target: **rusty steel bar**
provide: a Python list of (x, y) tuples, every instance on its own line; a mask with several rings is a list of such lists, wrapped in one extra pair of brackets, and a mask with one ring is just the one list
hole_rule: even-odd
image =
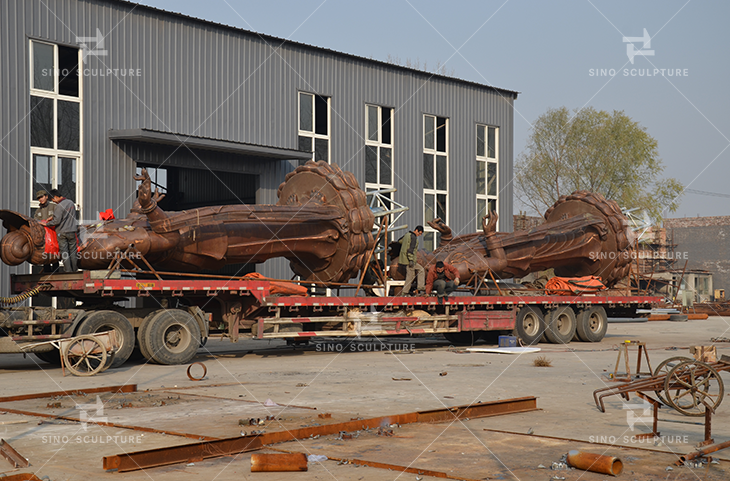
[(14, 468), (24, 467), (23, 468), (30, 466), (29, 461), (23, 456), (18, 453), (12, 446), (3, 439), (0, 442), (0, 454), (7, 459)]
[[(196, 434), (185, 433), (163, 430), (140, 426), (133, 426), (107, 422), (98, 421), (91, 419), (84, 420), (87, 424), (92, 424), (105, 427), (109, 427), (154, 433), (185, 437), (198, 440), (215, 440), (217, 438)], [(12, 409), (8, 408), (0, 407), (0, 412), (30, 416), (70, 421), (75, 422), (83, 422), (79, 419), (66, 416)]]
[[(450, 479), (464, 481), (482, 481), (471, 478), (466, 478), (462, 476), (456, 476), (447, 474), (447, 473), (420, 468), (410, 467), (373, 461), (359, 459), (345, 458), (340, 458), (331, 456), (327, 456), (328, 460), (336, 461), (339, 463), (343, 463), (386, 469), (398, 472), (402, 472), (420, 475), (421, 476), (429, 476), (439, 478)], [(276, 450), (284, 452), (283, 450)], [(275, 450), (277, 449), (271, 448), (269, 448)]]
[(567, 456), (567, 462), (570, 466), (587, 471), (616, 476), (620, 475), (623, 469), (623, 464), (621, 460), (616, 457), (607, 456), (583, 452), (576, 450), (571, 450)]
[(103, 457), (103, 469), (125, 472), (159, 466), (199, 461), (205, 459), (237, 454), (262, 448), (267, 445), (307, 438), (311, 436), (336, 434), (343, 431), (347, 432), (379, 427), (392, 424), (407, 424), (425, 422), (455, 421), (466, 417), (475, 418), (531, 411), (537, 410), (537, 397), (524, 397), (459, 406), (429, 411), (415, 412), (297, 429), (214, 440), (180, 446), (175, 446)]
[(2, 481), (43, 481), (32, 473), (21, 473), (2, 477)]
[(97, 388), (82, 389), (78, 389), (67, 391), (60, 391), (29, 394), (13, 396), (0, 397), (0, 403), (5, 402), (18, 401), (43, 398), (48, 397), (69, 396), (85, 394), (91, 394), (111, 392), (116, 393), (128, 393), (137, 391), (137, 384), (126, 384), (124, 385), (120, 385)]
[(282, 453), (272, 454), (254, 453), (251, 457), (251, 472), (281, 472), (304, 471), (308, 471), (308, 463), (307, 456), (303, 453)]
[(725, 449), (730, 448), (730, 440), (725, 442), (716, 444), (708, 446), (697, 451), (686, 454), (687, 455), (680, 456), (679, 460), (675, 462), (675, 465), (681, 466), (687, 461), (692, 460), (696, 458), (701, 457), (714, 452)]

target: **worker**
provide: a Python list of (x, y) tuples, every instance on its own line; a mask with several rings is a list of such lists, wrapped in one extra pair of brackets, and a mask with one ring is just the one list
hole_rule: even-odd
[(436, 289), (439, 304), (443, 303), (444, 296), (447, 297), (456, 289), (460, 282), (458, 269), (449, 264), (438, 260), (429, 270), (426, 282), (426, 294), (431, 295), (433, 289)]
[[(36, 198), (40, 205), (33, 215), (33, 218), (43, 225), (45, 225), (48, 219), (52, 216), (57, 204), (50, 200), (49, 193), (45, 190), (40, 190), (36, 192)], [(51, 273), (56, 271), (59, 265), (55, 264), (47, 264), (43, 266), (43, 272), (47, 272)], [(41, 305), (37, 303), (33, 305)]]
[(49, 193), (45, 190), (40, 190), (36, 192), (36, 198), (40, 205), (33, 215), (34, 219), (38, 221), (43, 224), (51, 217), (53, 213), (56, 206), (56, 203), (50, 200), (49, 199)]
[(423, 226), (419, 225), (412, 231), (403, 236), (400, 240), (401, 247), (398, 262), (399, 266), (404, 266), (406, 270), (405, 281), (401, 293), (409, 296), (414, 278), (417, 276), (417, 289), (419, 294), (423, 294), (424, 290), (425, 276), (425, 270), (417, 261), (418, 239), (424, 232)]
[(64, 267), (64, 272), (76, 272), (78, 264), (78, 247), (76, 233), (77, 235), (78, 225), (76, 218), (76, 210), (74, 202), (64, 197), (57, 189), (53, 189), (50, 193), (53, 201), (57, 204), (52, 215), (47, 222), (47, 226), (55, 226), (59, 247), (59, 252), (63, 261)]

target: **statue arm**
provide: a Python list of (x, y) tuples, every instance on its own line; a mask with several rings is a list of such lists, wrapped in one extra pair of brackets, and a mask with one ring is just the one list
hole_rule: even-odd
[(146, 215), (150, 222), (155, 221), (163, 220), (168, 217), (163, 210), (158, 207), (157, 203), (164, 198), (164, 195), (159, 193), (157, 188), (153, 196), (151, 186), (151, 180), (149, 174), (146, 169), (142, 169), (140, 176), (134, 175), (135, 180), (141, 181), (138, 191), (137, 201), (139, 206), (132, 209), (133, 212)]
[(502, 241), (497, 235), (496, 228), (498, 219), (498, 215), (495, 211), (491, 211), (488, 215), (484, 216), (482, 220), (482, 226), (486, 243), (486, 246), (489, 257), (488, 266), (497, 276), (501, 276), (508, 264)]

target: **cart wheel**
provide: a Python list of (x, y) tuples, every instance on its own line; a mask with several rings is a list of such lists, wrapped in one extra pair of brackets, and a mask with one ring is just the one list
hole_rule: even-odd
[[(653, 374), (654, 377), (661, 376), (666, 376), (670, 370), (679, 364), (686, 361), (692, 361), (692, 358), (687, 357), (683, 356), (674, 356), (662, 361), (659, 365), (655, 370)], [(664, 390), (660, 389), (655, 391), (658, 398), (664, 405), (669, 406), (668, 402), (663, 395)]]
[(64, 345), (63, 356), (65, 367), (73, 374), (77, 376), (90, 376), (100, 372), (106, 367), (107, 355), (106, 347), (99, 339), (92, 335), (83, 335), (75, 338)]
[(669, 370), (665, 382), (665, 395), (669, 405), (682, 414), (689, 416), (703, 416), (705, 409), (704, 403), (708, 404), (715, 411), (724, 398), (724, 384), (718, 372), (711, 366), (703, 362), (691, 360), (681, 363)]

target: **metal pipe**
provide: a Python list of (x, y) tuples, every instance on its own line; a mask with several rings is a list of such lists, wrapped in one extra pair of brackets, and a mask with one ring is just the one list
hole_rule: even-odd
[(284, 453), (270, 454), (254, 453), (251, 457), (251, 472), (279, 472), (308, 471), (307, 456), (303, 453)]
[(675, 464), (679, 466), (683, 465), (685, 461), (688, 461), (705, 455), (711, 453), (721, 450), (725, 449), (730, 448), (730, 440), (725, 442), (716, 444), (708, 446), (697, 451), (681, 456)]
[(580, 469), (588, 471), (617, 476), (623, 471), (623, 464), (621, 460), (616, 457), (605, 456), (591, 453), (587, 453), (576, 450), (571, 450), (567, 456), (567, 461), (570, 466)]

